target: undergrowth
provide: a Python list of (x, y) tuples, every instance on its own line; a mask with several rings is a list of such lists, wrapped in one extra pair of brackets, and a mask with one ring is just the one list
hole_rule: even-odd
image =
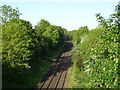
[[(2, 81), (3, 85), (2, 83), (3, 86), (1, 87), (6, 88), (34, 88), (37, 84), (38, 83), (39, 83), (43, 76), (46, 72), (51, 66), (53, 62), (52, 59), (57, 59), (58, 57), (58, 53), (59, 55), (64, 46), (64, 45), (65, 44), (61, 45), (58, 49), (51, 51), (51, 54), (48, 58), (48, 55), (46, 59), (46, 56), (42, 57), (43, 58), (39, 57), (38, 59), (38, 57), (33, 60), (32, 59), (29, 63), (31, 67), (30, 69), (25, 69), (22, 71), (17, 72), (16, 75), (13, 75), (9, 76), (5, 74), (7, 73), (4, 73), (3, 78), (4, 80)], [(15, 78), (13, 79), (11, 81), (11, 78)], [(7, 77), (7, 78), (4, 77), (8, 76)]]
[[(119, 53), (120, 37), (119, 39), (120, 33), (120, 21), (119, 23), (120, 15), (120, 1), (116, 7), (115, 12), (115, 13), (111, 15), (110, 15), (109, 19), (106, 19), (99, 14), (96, 14), (97, 21), (100, 23), (100, 27), (102, 28), (95, 29), (85, 34), (79, 39), (80, 41), (79, 43), (75, 44), (74, 45), (72, 52), (71, 51), (73, 66), (72, 70), (71, 83), (71, 87), (74, 88), (116, 88), (120, 88), (120, 80), (119, 76), (120, 72), (119, 65), (120, 67), (119, 58), (120, 58)], [(73, 38), (77, 36), (76, 35), (74, 32)], [(75, 40), (72, 41), (75, 42)], [(82, 39), (83, 37), (83, 41)], [(76, 40), (78, 40), (77, 38)]]

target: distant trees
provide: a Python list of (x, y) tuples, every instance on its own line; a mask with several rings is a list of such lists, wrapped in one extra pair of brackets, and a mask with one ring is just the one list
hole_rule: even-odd
[(70, 31), (70, 35), (71, 35), (74, 43), (79, 44), (77, 43), (81, 42), (82, 38), (83, 38), (84, 34), (88, 33), (89, 30), (87, 26), (83, 26), (85, 27), (81, 27), (77, 30)]
[(60, 44), (64, 42), (65, 38), (65, 33), (67, 30), (59, 26), (53, 25), (52, 25), (46, 20), (42, 19), (35, 27), (35, 31), (39, 39), (38, 43), (39, 42), (40, 42), (42, 46), (42, 53), (46, 53), (47, 52), (48, 54), (49, 51), (48, 50), (55, 48), (57, 48)]
[(62, 40), (63, 42), (65, 37), (64, 36), (64, 32), (62, 28), (58, 26), (52, 25), (48, 27), (47, 28), (47, 29), (43, 34), (44, 37), (49, 39), (50, 40), (45, 40), (48, 44), (50, 48), (53, 48), (57, 46), (62, 43)]
[(45, 32), (48, 26), (50, 26), (50, 23), (46, 20), (42, 19), (35, 27), (36, 32), (39, 37), (43, 32)]
[(62, 27), (53, 25), (50, 25), (48, 21), (42, 20), (41, 19), (40, 25), (36, 25), (35, 29), (32, 29), (32, 25), (27, 21), (26, 21), (19, 19), (11, 19), (11, 20), (7, 22), (3, 25), (2, 26), (2, 36), (3, 42), (2, 46), (3, 52), (2, 50), (3, 60), (3, 69), (6, 68), (12, 68), (19, 69), (26, 68), (30, 68), (27, 61), (32, 60), (30, 59), (34, 56), (46, 55), (48, 52), (48, 54), (51, 53), (47, 51), (49, 51), (59, 47), (64, 41), (65, 37), (65, 33), (63, 32), (67, 29), (63, 29)]
[(18, 9), (19, 8), (14, 9), (10, 6), (8, 5), (4, 5), (0, 7), (0, 11), (1, 15), (0, 17), (2, 21), (2, 23), (5, 23), (11, 19), (19, 19), (19, 18), (21, 14)]

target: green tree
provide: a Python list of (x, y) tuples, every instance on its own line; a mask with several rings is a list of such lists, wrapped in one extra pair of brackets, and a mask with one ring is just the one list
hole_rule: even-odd
[(80, 27), (78, 30), (74, 30), (70, 32), (70, 35), (74, 38), (72, 38), (74, 43), (78, 44), (79, 43), (80, 43), (82, 38), (83, 38), (86, 33), (88, 33), (89, 30), (87, 26), (82, 26), (84, 27)]
[(1, 15), (0, 17), (2, 21), (2, 23), (5, 23), (11, 19), (19, 19), (19, 18), (21, 14), (18, 9), (19, 8), (14, 9), (10, 6), (6, 5), (4, 5), (0, 7), (0, 11)]
[(53, 25), (52, 25), (46, 20), (42, 19), (35, 27), (35, 31), (37, 35), (38, 39), (39, 37), (38, 42), (41, 43), (42, 51), (41, 49), (41, 54), (45, 54), (43, 55), (47, 54), (52, 50), (58, 47), (59, 45), (64, 43), (65, 38), (65, 34), (67, 31), (67, 30), (59, 26)]
[(32, 30), (32, 25), (27, 21), (15, 19), (13, 20), (12, 20), (6, 23), (2, 26), (2, 51), (3, 59), (2, 57), (3, 61), (3, 69), (10, 68), (19, 69), (19, 70), (23, 68), (28, 68), (30, 67), (27, 63), (26, 61), (30, 60), (34, 53), (35, 41), (35, 34), (33, 28)]
[(50, 24), (47, 20), (42, 19), (35, 27), (35, 28), (37, 35), (41, 35), (41, 33), (45, 32), (47, 27), (51, 25)]
[[(96, 60), (93, 60), (92, 63), (95, 63), (89, 67), (92, 68), (91, 73), (92, 83), (93, 81), (96, 86), (96, 87), (111, 88), (115, 88), (120, 87), (119, 84), (119, 76), (118, 76), (120, 73), (118, 72), (120, 72), (119, 68), (120, 64), (119, 66), (119, 61), (120, 55), (119, 57), (119, 52), (118, 48), (119, 50), (120, 41), (119, 37), (120, 33), (120, 21), (119, 23), (120, 15), (120, 1), (116, 7), (115, 12), (115, 13), (111, 15), (109, 19), (107, 19), (103, 18), (100, 14), (96, 14), (97, 19), (101, 26), (105, 29), (103, 33), (99, 36), (100, 40), (97, 44), (96, 47), (94, 47), (92, 51), (90, 52), (92, 52), (95, 57), (96, 55)], [(91, 85), (92, 87), (92, 84)]]
[[(100, 14), (96, 14), (97, 19), (100, 24), (100, 25), (102, 28), (101, 29), (99, 28), (95, 30), (89, 31), (89, 32), (82, 43), (78, 43), (75, 47), (72, 52), (73, 56), (73, 60), (74, 64), (73, 65), (73, 69), (74, 71), (72, 75), (74, 75), (73, 82), (73, 87), (78, 88), (118, 88), (120, 87), (119, 83), (120, 79), (119, 77), (120, 71), (120, 65), (119, 61), (120, 55), (119, 51), (120, 41), (120, 37), (119, 39), (120, 33), (120, 1), (116, 7), (115, 12), (115, 13), (109, 16), (111, 17), (108, 19), (103, 18)], [(77, 30), (76, 32), (75, 30), (73, 36), (76, 35)], [(79, 66), (76, 70), (75, 65), (78, 66)], [(82, 64), (84, 66), (81, 68)]]
[[(47, 43), (45, 44), (48, 45), (50, 49), (51, 48), (57, 47), (60, 41), (60, 33), (62, 32), (59, 32), (58, 26), (52, 25), (48, 27), (47, 28), (46, 30), (43, 34), (43, 35), (45, 39), (43, 40)], [(61, 37), (62, 39), (62, 36)]]

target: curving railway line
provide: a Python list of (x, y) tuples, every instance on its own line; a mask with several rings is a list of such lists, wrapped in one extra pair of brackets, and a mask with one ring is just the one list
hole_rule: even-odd
[(60, 55), (59, 59), (56, 60), (51, 67), (44, 76), (42, 80), (37, 84), (36, 89), (40, 90), (43, 89), (48, 89), (52, 88), (56, 89), (59, 88), (63, 89), (64, 88), (69, 88), (68, 86), (69, 76), (68, 78), (69, 74), (70, 70), (69, 70), (71, 66), (70, 63), (70, 61), (71, 57), (69, 53), (71, 49), (72, 45), (73, 44), (69, 41), (66, 41), (64, 48), (62, 51), (61, 55)]

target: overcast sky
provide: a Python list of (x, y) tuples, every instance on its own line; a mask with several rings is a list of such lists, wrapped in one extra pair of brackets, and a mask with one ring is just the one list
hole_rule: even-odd
[(31, 22), (33, 26), (33, 27), (42, 19), (48, 20), (51, 24), (57, 25), (67, 29), (70, 30), (75, 30), (82, 26), (88, 26), (89, 30), (90, 29), (96, 28), (98, 24), (96, 20), (95, 14), (97, 13), (101, 13), (101, 15), (107, 18), (108, 18), (110, 14), (114, 13), (115, 6), (116, 6), (119, 0), (38, 0), (3, 0), (5, 1), (0, 1), (0, 6), (6, 4), (6, 5), (10, 5), (13, 9), (14, 8), (18, 7), (20, 12), (22, 13), (22, 16), (20, 18)]

